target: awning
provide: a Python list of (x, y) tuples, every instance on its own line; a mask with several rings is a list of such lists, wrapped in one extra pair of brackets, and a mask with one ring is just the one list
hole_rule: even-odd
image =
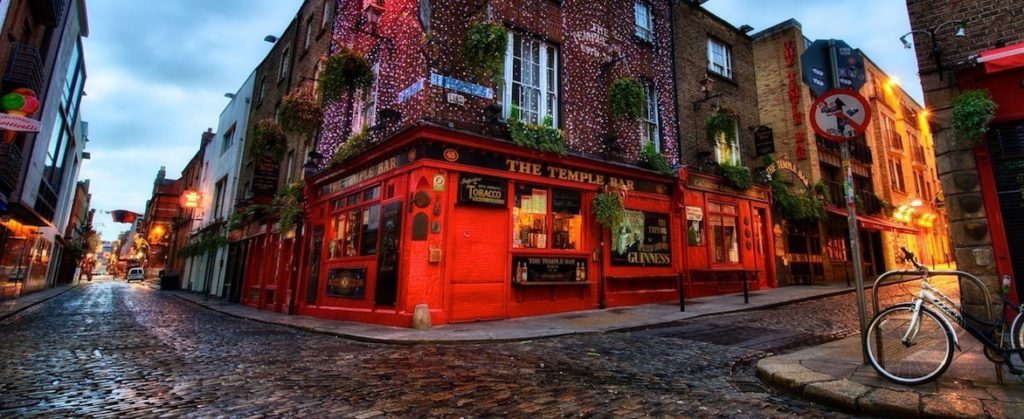
[[(860, 227), (864, 229), (902, 233), (916, 234), (918, 231), (914, 228), (895, 223), (885, 219), (877, 217), (864, 215), (858, 215), (857, 218)], [(846, 218), (848, 214), (846, 210), (832, 207), (826, 207), (826, 210)]]
[(1017, 44), (982, 52), (977, 61), (984, 64), (986, 73), (990, 74), (1013, 69), (1024, 67), (1024, 43), (1017, 43)]

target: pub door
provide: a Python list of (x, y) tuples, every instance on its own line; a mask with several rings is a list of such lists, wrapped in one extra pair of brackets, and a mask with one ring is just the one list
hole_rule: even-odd
[(992, 126), (988, 135), (992, 169), (995, 180), (995, 186), (1004, 226), (1012, 270), (1015, 275), (1017, 296), (1024, 295), (1024, 234), (1024, 120), (1011, 123)]
[(509, 218), (507, 208), (497, 208), (461, 206), (456, 208), (452, 217), (454, 245), (451, 256), (447, 259), (452, 263), (451, 276), (451, 321), (459, 322), (506, 318), (507, 291), (510, 287), (511, 271), (505, 266), (510, 244), (508, 239), (509, 231)]

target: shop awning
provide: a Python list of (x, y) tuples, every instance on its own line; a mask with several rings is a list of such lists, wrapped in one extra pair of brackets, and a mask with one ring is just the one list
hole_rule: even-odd
[[(892, 222), (883, 218), (865, 215), (858, 215), (857, 218), (860, 227), (866, 229), (902, 233), (917, 234), (917, 229)], [(826, 210), (843, 217), (847, 217), (847, 210), (831, 207), (826, 207)]]
[(1017, 44), (982, 52), (977, 62), (984, 64), (986, 73), (990, 74), (1024, 67), (1024, 43), (1017, 43)]

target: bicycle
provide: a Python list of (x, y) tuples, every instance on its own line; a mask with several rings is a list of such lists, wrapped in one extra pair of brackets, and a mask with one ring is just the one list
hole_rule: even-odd
[[(875, 296), (876, 314), (863, 336), (864, 353), (876, 371), (891, 382), (910, 386), (924, 384), (939, 378), (952, 363), (954, 346), (961, 350), (958, 335), (952, 324), (957, 324), (984, 345), (984, 354), (993, 363), (1005, 365), (1016, 375), (1024, 374), (1024, 369), (1013, 362), (1012, 356), (1016, 355), (1024, 362), (1024, 316), (1021, 306), (1014, 306), (1009, 300), (1007, 277), (1003, 280), (1004, 295), (1001, 316), (992, 316), (991, 296), (988, 289), (980, 279), (970, 273), (961, 271), (932, 271), (918, 262), (914, 254), (903, 248), (904, 257), (915, 267), (913, 271), (891, 271), (880, 276), (875, 283)], [(928, 282), (931, 276), (953, 276), (965, 278), (979, 286), (983, 293), (990, 321), (975, 317)], [(885, 278), (903, 275), (920, 276), (920, 291), (910, 302), (897, 304), (878, 313), (877, 306), (877, 287)], [(1012, 321), (1008, 340), (1006, 334), (1007, 308), (1017, 312)], [(1000, 381), (1002, 372), (999, 368)]]

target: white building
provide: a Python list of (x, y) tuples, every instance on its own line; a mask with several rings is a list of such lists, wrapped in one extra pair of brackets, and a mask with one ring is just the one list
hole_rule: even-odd
[[(237, 92), (232, 95), (231, 100), (222, 112), (219, 122), (216, 137), (207, 147), (204, 157), (203, 167), (198, 190), (203, 198), (202, 209), (196, 213), (197, 220), (190, 242), (194, 243), (212, 236), (228, 236), (227, 219), (233, 211), (233, 198), (236, 194), (244, 147), (255, 73), (253, 72)], [(214, 252), (190, 258), (186, 261), (183, 280), (191, 291), (219, 297), (225, 297), (225, 290), (229, 284), (225, 284), (225, 273), (228, 255), (228, 247), (221, 247)]]

